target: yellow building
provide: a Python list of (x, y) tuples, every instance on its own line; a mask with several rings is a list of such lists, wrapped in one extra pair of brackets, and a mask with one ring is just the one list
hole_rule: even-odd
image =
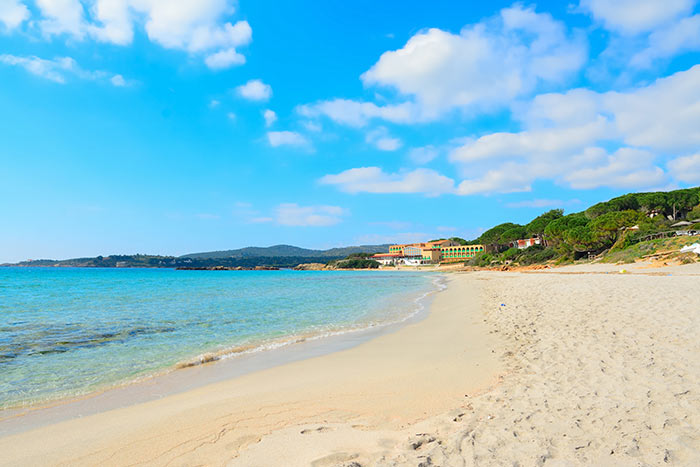
[(441, 248), (441, 262), (456, 262), (465, 261), (473, 257), (477, 254), (485, 251), (485, 247), (482, 245), (461, 245), (457, 246), (452, 246)]
[(415, 258), (419, 255), (423, 261), (433, 263), (447, 262), (445, 263), (465, 261), (471, 258), (477, 254), (485, 251), (484, 245), (460, 245), (456, 242), (452, 240), (438, 240), (438, 241), (419, 243), (394, 245), (390, 246), (389, 253), (403, 257), (408, 257)]

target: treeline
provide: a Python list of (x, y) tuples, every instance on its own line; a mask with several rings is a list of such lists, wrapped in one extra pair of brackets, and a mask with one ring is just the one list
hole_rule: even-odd
[[(512, 261), (522, 264), (534, 264), (554, 259), (565, 260), (575, 259), (583, 253), (598, 253), (608, 249), (622, 249), (650, 234), (673, 230), (672, 225), (682, 220), (690, 222), (689, 229), (700, 229), (700, 187), (664, 192), (627, 194), (592, 206), (584, 211), (565, 215), (563, 209), (554, 209), (537, 217), (527, 224), (503, 223), (488, 230), (476, 239), (465, 243), (491, 245), (491, 252), (484, 253), (472, 259), (471, 264), (482, 266), (497, 262)], [(515, 240), (537, 236), (542, 239), (543, 245), (521, 250), (514, 248), (503, 251), (505, 245)]]

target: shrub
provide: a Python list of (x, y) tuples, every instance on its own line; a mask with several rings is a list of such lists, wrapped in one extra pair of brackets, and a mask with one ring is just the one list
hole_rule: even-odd
[(346, 260), (342, 260), (337, 263), (337, 267), (344, 269), (375, 269), (379, 267), (380, 263), (374, 260), (355, 258)]

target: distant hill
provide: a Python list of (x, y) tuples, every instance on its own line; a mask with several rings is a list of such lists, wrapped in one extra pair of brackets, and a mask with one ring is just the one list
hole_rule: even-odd
[[(389, 245), (372, 245), (354, 246), (324, 250), (305, 249), (289, 245), (278, 245), (270, 247), (249, 247), (236, 250), (196, 253), (177, 257), (153, 255), (120, 255), (100, 256), (93, 258), (78, 258), (62, 260), (56, 260), (44, 259), (17, 263), (16, 266), (46, 267), (139, 267), (162, 268), (208, 268), (220, 266), (233, 268), (237, 267), (252, 268), (259, 266), (271, 266), (283, 268), (291, 268), (303, 263), (323, 263), (344, 258), (354, 253), (368, 253), (387, 252)], [(8, 263), (0, 266), (14, 266)]]
[(198, 253), (194, 253), (183, 255), (179, 258), (204, 259), (245, 258), (273, 258), (296, 257), (310, 257), (334, 259), (344, 258), (353, 253), (381, 253), (388, 252), (389, 247), (388, 243), (383, 245), (368, 245), (354, 246), (321, 250), (306, 249), (289, 245), (278, 245), (267, 247), (248, 247), (239, 249)]

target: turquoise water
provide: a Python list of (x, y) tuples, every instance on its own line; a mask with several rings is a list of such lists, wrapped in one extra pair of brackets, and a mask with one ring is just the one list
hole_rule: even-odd
[(82, 394), (200, 361), (204, 354), (225, 358), (240, 352), (252, 352), (287, 345), (303, 338), (321, 338), (325, 335), (399, 321), (416, 312), (419, 298), (435, 287), (436, 275), (416, 272), (328, 271), (180, 271), (165, 269), (120, 269), (0, 268), (0, 407), (4, 408)]

